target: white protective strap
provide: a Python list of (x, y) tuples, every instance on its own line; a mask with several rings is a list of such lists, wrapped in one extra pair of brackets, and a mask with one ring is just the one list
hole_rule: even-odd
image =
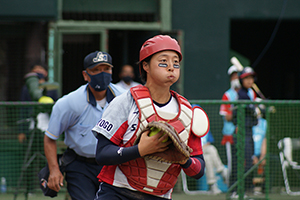
[(209, 120), (207, 115), (203, 109), (199, 107), (195, 107), (193, 110), (192, 126), (192, 130), (195, 135), (199, 137), (204, 137), (202, 136), (206, 135), (209, 130)]

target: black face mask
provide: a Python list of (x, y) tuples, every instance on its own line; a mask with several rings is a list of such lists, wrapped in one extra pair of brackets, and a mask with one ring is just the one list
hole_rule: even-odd
[(38, 79), (44, 79), (47, 78), (43, 75), (45, 74), (40, 73), (37, 73)]
[(121, 79), (126, 83), (130, 83), (132, 80), (133, 79), (129, 76), (126, 76)]
[(86, 72), (89, 76), (91, 79), (90, 83), (89, 81), (90, 86), (96, 90), (97, 91), (102, 91), (106, 89), (112, 80), (112, 74), (104, 72), (102, 72), (98, 74), (94, 75), (90, 75), (90, 74)]

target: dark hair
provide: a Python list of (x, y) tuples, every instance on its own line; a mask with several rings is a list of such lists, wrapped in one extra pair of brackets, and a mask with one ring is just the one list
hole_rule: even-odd
[(30, 67), (30, 71), (31, 70), (36, 66), (40, 66), (42, 67), (47, 71), (48, 71), (48, 67), (46, 63), (38, 61), (33, 63), (32, 63)]
[(138, 63), (140, 70), (140, 77), (143, 82), (146, 83), (147, 79), (147, 73), (143, 68), (143, 62), (149, 63), (147, 64), (150, 65), (150, 61), (153, 55), (151, 55), (149, 56), (143, 60), (139, 62)]

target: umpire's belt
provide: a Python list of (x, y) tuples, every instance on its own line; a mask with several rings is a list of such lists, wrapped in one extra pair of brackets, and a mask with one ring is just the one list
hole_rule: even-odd
[(96, 158), (89, 158), (81, 156), (80, 156), (76, 154), (76, 160), (89, 163), (92, 164), (97, 164), (96, 160), (94, 159)]
[(77, 154), (76, 153), (75, 151), (69, 148), (68, 149), (69, 151), (73, 151), (75, 153), (76, 157), (75, 159), (79, 161), (88, 163), (93, 164), (94, 164), (98, 165), (95, 159), (96, 158), (89, 158), (82, 156), (81, 156)]

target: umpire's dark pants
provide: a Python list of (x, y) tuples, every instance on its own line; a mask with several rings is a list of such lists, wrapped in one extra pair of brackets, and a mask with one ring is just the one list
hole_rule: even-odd
[(65, 176), (67, 183), (67, 188), (72, 200), (93, 200), (97, 191), (98, 191), (99, 187), (99, 182), (97, 178), (98, 173), (99, 174), (102, 167), (95, 163), (89, 163), (82, 161), (76, 159), (65, 168), (66, 176)]

